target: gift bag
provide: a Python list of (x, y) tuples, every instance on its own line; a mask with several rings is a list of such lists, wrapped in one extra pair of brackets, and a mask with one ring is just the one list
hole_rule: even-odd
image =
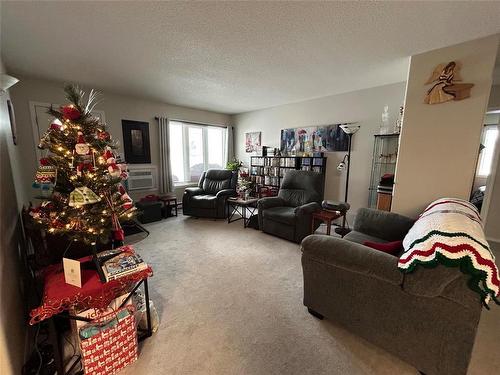
[(84, 371), (85, 375), (106, 375), (114, 373), (137, 360), (138, 350), (138, 346), (136, 328), (134, 314), (134, 308), (130, 305), (119, 309), (109, 314), (99, 317), (94, 321), (80, 328), (79, 332), (79, 336), (81, 340), (80, 346)]

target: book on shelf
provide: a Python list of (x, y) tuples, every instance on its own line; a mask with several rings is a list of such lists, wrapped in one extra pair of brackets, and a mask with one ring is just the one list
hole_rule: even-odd
[[(113, 280), (147, 269), (148, 265), (144, 261), (131, 247), (125, 247), (119, 249), (106, 251), (98, 254), (98, 259), (106, 259), (101, 266), (105, 277), (107, 281)], [(111, 252), (115, 252), (119, 250), (111, 259), (107, 259), (111, 255)]]
[(313, 165), (316, 166), (323, 166), (323, 160), (325, 159), (321, 158), (314, 158), (312, 162)]

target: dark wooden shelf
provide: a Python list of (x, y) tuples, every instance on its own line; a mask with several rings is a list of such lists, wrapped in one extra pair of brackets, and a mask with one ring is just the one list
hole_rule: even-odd
[[(281, 175), (280, 170), (286, 171), (289, 170), (304, 170), (301, 168), (307, 168), (307, 170), (325, 175), (326, 171), (326, 157), (316, 156), (309, 156), (305, 157), (299, 156), (251, 156), (250, 168), (253, 168), (257, 171), (261, 171), (265, 172), (266, 168), (274, 168), (266, 171), (278, 172), (276, 175), (263, 173), (261, 174), (254, 174), (250, 172), (250, 176), (262, 178), (261, 182), (256, 183), (259, 186), (273, 188), (280, 188), (281, 180), (285, 177)], [(295, 165), (281, 166), (279, 161), (276, 166), (269, 160), (264, 159), (294, 159)], [(266, 184), (265, 182), (267, 176), (278, 184)], [(258, 165), (251, 161), (255, 158), (264, 162)], [(320, 160), (321, 158), (322, 164), (315, 164), (312, 162)], [(263, 168), (259, 170), (255, 168)], [(306, 164), (302, 163), (306, 161)]]

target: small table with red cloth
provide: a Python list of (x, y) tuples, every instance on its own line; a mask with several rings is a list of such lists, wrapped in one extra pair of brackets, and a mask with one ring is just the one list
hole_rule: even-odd
[[(163, 216), (166, 218), (172, 216), (178, 216), (178, 207), (177, 198), (175, 194), (171, 193), (160, 196), (158, 199), (162, 202), (163, 202), (164, 207), (163, 208)], [(175, 209), (175, 215), (173, 212)]]
[[(151, 336), (152, 332), (149, 301), (148, 283), (147, 279), (154, 274), (151, 267), (105, 283), (101, 282), (96, 271), (91, 269), (81, 269), (82, 288), (70, 285), (65, 282), (64, 274), (62, 265), (54, 265), (48, 267), (43, 271), (44, 289), (42, 304), (30, 312), (30, 324), (32, 325), (53, 317), (72, 309), (81, 310), (91, 308), (106, 309), (113, 299), (128, 292), (129, 296), (123, 301), (121, 307), (127, 304), (133, 293), (142, 284), (144, 285), (147, 325), (146, 332), (139, 337), (139, 341)], [(51, 318), (51, 334), (53, 341), (56, 366), (59, 374), (64, 374), (60, 347), (55, 330), (55, 326)], [(66, 318), (91, 322), (91, 319), (79, 316), (65, 315)]]

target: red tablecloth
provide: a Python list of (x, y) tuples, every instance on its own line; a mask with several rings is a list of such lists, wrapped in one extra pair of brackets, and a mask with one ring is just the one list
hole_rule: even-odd
[(141, 271), (118, 279), (104, 283), (101, 282), (96, 271), (94, 270), (83, 269), (81, 273), (82, 277), (82, 289), (65, 283), (62, 265), (49, 266), (44, 272), (44, 293), (42, 305), (32, 310), (30, 314), (31, 318), (29, 323), (32, 325), (49, 318), (66, 310), (73, 309), (81, 310), (89, 308), (106, 309), (113, 299), (131, 289), (138, 282), (153, 275), (153, 272), (151, 267)]

